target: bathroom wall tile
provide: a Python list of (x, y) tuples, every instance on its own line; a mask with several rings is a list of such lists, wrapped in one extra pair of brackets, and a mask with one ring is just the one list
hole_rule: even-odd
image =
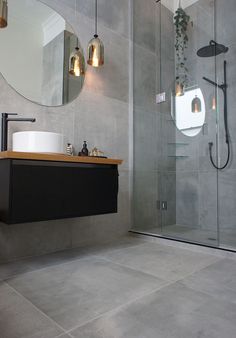
[(91, 90), (93, 93), (97, 93), (123, 101), (128, 103), (129, 97), (129, 53), (128, 55), (129, 47), (129, 41), (112, 32), (105, 30), (103, 34), (102, 38), (105, 48), (105, 59), (104, 66), (97, 69), (92, 67), (87, 66), (87, 70), (85, 82), (85, 89)]
[(135, 141), (134, 146), (134, 166), (135, 170), (141, 171), (139, 170), (150, 171), (157, 170), (157, 162), (158, 146), (157, 139), (158, 135), (157, 130), (158, 132), (157, 119), (157, 112), (149, 112), (143, 108), (134, 106), (134, 137)]
[[(118, 2), (115, 0), (105, 1), (107, 0), (102, 0), (98, 2), (98, 20), (100, 24), (112, 30), (118, 34), (129, 38), (129, 1), (125, 0), (119, 0)], [(87, 16), (94, 20), (94, 1), (92, 0), (82, 1), (84, 0), (77, 0), (77, 10)], [(100, 33), (102, 36), (102, 28)]]
[(199, 222), (202, 228), (211, 230), (217, 234), (217, 214), (218, 210), (217, 199), (217, 187), (218, 181), (217, 172), (214, 173), (210, 172), (199, 172), (199, 206), (200, 210), (199, 211)]
[(218, 0), (216, 2), (216, 13), (217, 31), (217, 35), (219, 43), (222, 43), (226, 45), (231, 45), (233, 41), (234, 43), (235, 41), (235, 32), (236, 28), (235, 15), (235, 1), (233, 0), (228, 0), (226, 3), (222, 4), (222, 2)]
[(146, 0), (145, 2), (141, 0), (135, 0), (133, 3), (133, 22), (134, 38), (134, 42), (150, 50), (155, 53), (157, 47), (156, 40), (156, 30), (159, 7), (154, 1), (150, 0)]
[(181, 132), (180, 131), (177, 135), (176, 144), (176, 155), (183, 156), (187, 156), (184, 158), (177, 158), (176, 163), (176, 171), (197, 171), (199, 167), (198, 168), (199, 162), (198, 158), (199, 156), (199, 148), (198, 139), (200, 139), (196, 136), (192, 138), (191, 137), (179, 138), (184, 141), (185, 144), (181, 145), (181, 142), (178, 137)]
[(91, 91), (83, 90), (78, 100), (78, 107), (75, 116), (74, 129), (76, 152), (80, 151), (84, 140), (88, 140), (88, 146), (90, 150), (95, 146), (105, 152), (105, 155), (110, 157), (123, 159), (124, 161), (121, 169), (128, 169), (129, 165), (129, 146), (128, 141), (129, 105), (118, 100), (114, 100), (97, 94), (92, 94)]
[(160, 115), (161, 121), (161, 128), (160, 126), (158, 141), (160, 142), (158, 145), (158, 150), (160, 156), (161, 154), (161, 160), (159, 160), (158, 167), (159, 170), (163, 171), (167, 170), (168, 171), (175, 171), (176, 169), (176, 158), (174, 157), (175, 153), (173, 150), (173, 148), (176, 142), (176, 127), (171, 115), (170, 111), (169, 111), (165, 113), (163, 107), (164, 109), (164, 105), (163, 103), (161, 108), (163, 109), (163, 110)]
[(20, 257), (35, 256), (51, 252), (71, 248), (71, 226), (72, 220), (68, 219), (69, 220), (56, 220), (44, 222), (25, 223), (18, 225), (6, 225), (0, 222), (0, 261), (2, 262), (16, 259)]
[(146, 109), (150, 111), (156, 111), (156, 70), (157, 72), (156, 65), (157, 59), (155, 53), (151, 52), (145, 48), (141, 47), (140, 45), (134, 44), (134, 66), (133, 64), (134, 70), (134, 104), (138, 106), (144, 107)]
[(190, 227), (199, 226), (199, 177), (198, 172), (178, 172), (176, 175), (176, 214), (177, 224), (184, 226), (192, 225)]
[(176, 224), (176, 217), (177, 213), (176, 206), (177, 208), (176, 197), (176, 174), (177, 173), (173, 172), (164, 171), (159, 174), (160, 180), (160, 200), (162, 201), (166, 201), (167, 203), (167, 209), (161, 211), (162, 223), (164, 233), (165, 231), (165, 226), (172, 225)]
[(192, 50), (196, 53), (197, 50), (203, 46), (207, 45), (211, 39), (214, 39), (214, 0), (201, 0), (186, 9), (187, 14), (190, 15), (190, 20), (192, 21), (193, 35), (191, 35), (190, 43), (190, 51), (193, 46)]
[(219, 181), (219, 189), (218, 187), (219, 195), (219, 216), (220, 228), (223, 229), (227, 229), (227, 228), (231, 229), (235, 229), (236, 225), (236, 210), (235, 206), (236, 186), (236, 171), (234, 170), (228, 170), (230, 169), (223, 171), (218, 173)]
[(160, 223), (160, 218), (159, 220), (160, 213), (157, 202), (159, 198), (159, 187), (160, 177), (157, 172), (151, 171), (135, 171), (134, 174), (134, 221), (133, 228), (140, 231), (144, 230), (153, 229), (158, 227)]

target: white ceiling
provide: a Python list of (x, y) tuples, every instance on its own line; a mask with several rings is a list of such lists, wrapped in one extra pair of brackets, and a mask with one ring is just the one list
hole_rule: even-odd
[(41, 24), (48, 19), (53, 15), (54, 15), (55, 11), (49, 7), (39, 1), (24, 0), (18, 1), (20, 0), (8, 0), (9, 14), (9, 19), (13, 18), (15, 19), (19, 19), (23, 20), (33, 26), (37, 26)]
[[(179, 5), (179, 0), (161, 0), (161, 3), (166, 7), (173, 12), (175, 12)], [(199, 0), (181, 0), (181, 4), (182, 8), (185, 8), (193, 4)]]

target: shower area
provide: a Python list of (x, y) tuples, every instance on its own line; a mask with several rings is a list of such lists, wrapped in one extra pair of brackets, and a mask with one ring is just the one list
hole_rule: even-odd
[(231, 250), (236, 250), (236, 111), (235, 105), (236, 95), (236, 0), (160, 0), (133, 0), (133, 71), (134, 147), (133, 210), (133, 231), (139, 233)]

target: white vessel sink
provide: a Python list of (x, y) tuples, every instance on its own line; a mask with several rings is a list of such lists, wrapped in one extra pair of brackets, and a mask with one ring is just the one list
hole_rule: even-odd
[(13, 144), (12, 151), (24, 152), (45, 153), (61, 153), (59, 154), (65, 153), (65, 146), (64, 137), (62, 134), (49, 132), (31, 131), (26, 131), (22, 132), (17, 132), (13, 134)]

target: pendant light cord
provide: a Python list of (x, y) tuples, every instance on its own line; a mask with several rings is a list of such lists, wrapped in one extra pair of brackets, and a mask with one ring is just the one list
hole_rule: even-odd
[[(75, 0), (75, 20), (77, 23), (77, 0)], [(79, 48), (79, 44), (78, 37), (76, 34), (76, 45), (75, 49), (78, 50)]]
[(95, 37), (98, 37), (97, 30), (98, 22), (97, 24), (98, 18), (97, 15), (98, 17), (98, 12), (97, 8), (98, 8), (97, 4), (97, 0), (95, 0)]

